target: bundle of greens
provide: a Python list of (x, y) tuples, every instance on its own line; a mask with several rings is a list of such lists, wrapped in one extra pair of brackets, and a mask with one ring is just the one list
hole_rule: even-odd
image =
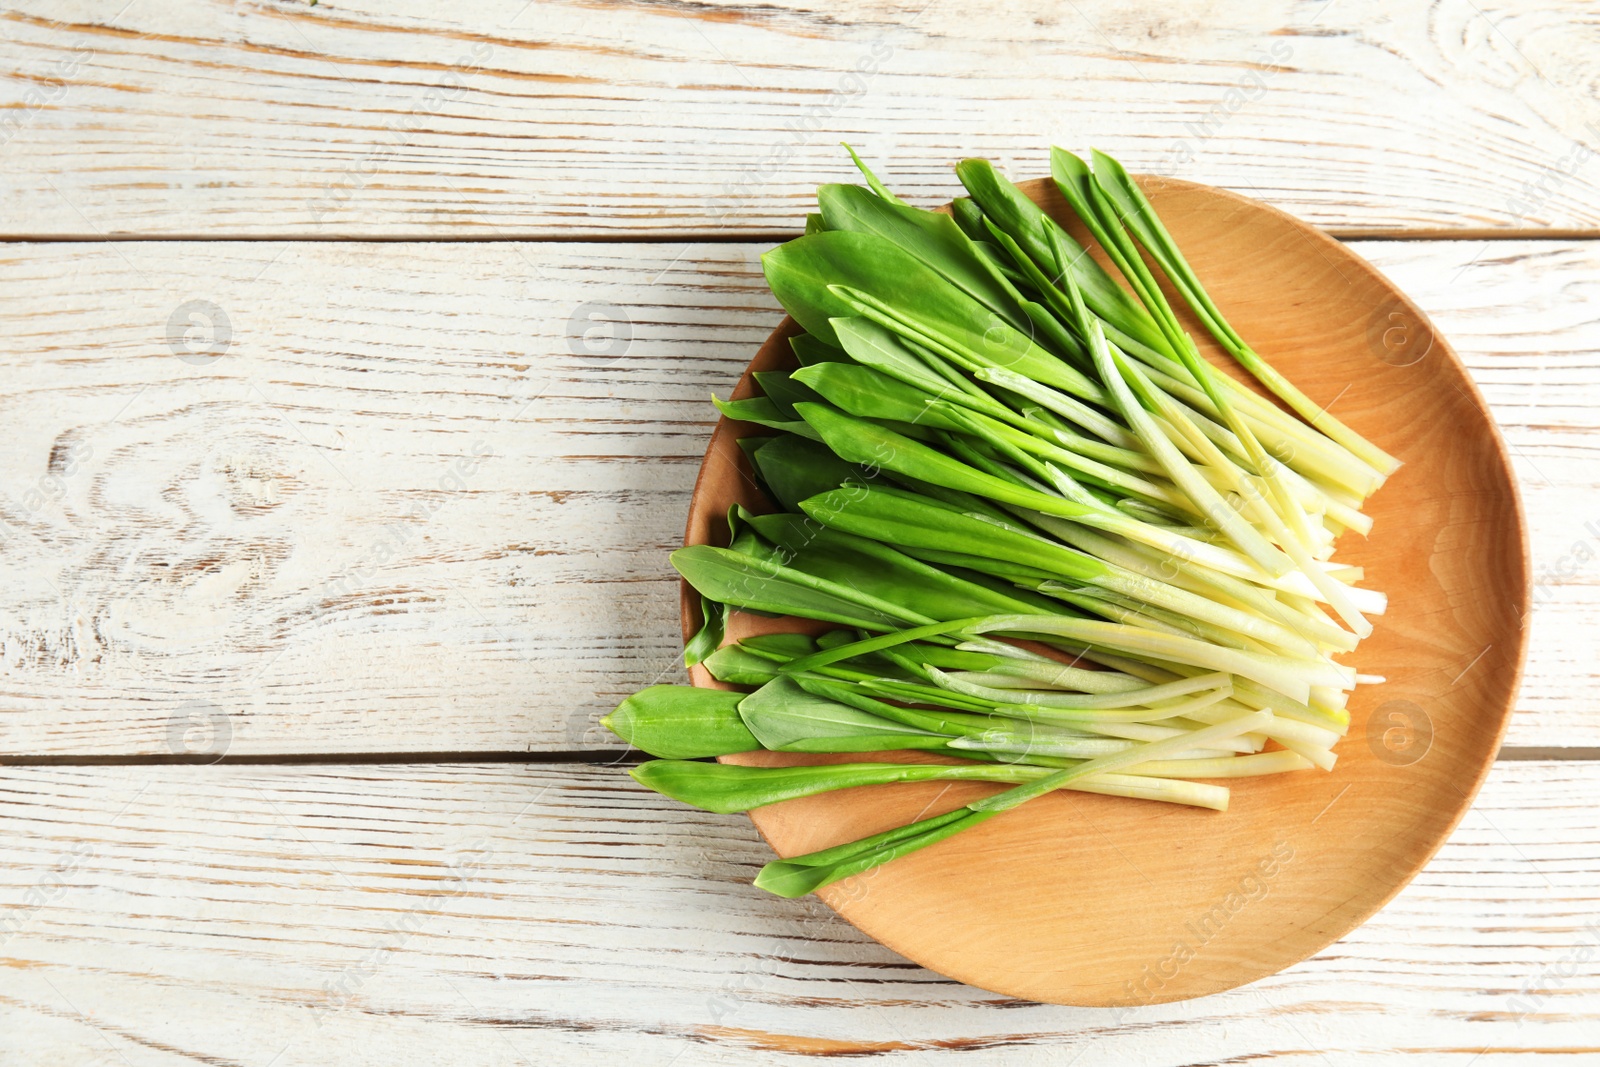
[[(1361, 505), (1400, 464), (1304, 396), (1228, 325), (1138, 186), (1115, 160), (1096, 151), (1090, 163), (1054, 148), (1053, 180), (1126, 285), (985, 160), (965, 160), (955, 169), (967, 192), (947, 215), (906, 206), (857, 159), (868, 186), (823, 185), (805, 234), (762, 257), (770, 288), (804, 332), (792, 340), (797, 370), (756, 374), (762, 396), (716, 404), (725, 416), (769, 430), (739, 440), (773, 511), (730, 511), (728, 547), (686, 546), (671, 561), (701, 596), (705, 623), (684, 653), (718, 680), (753, 692), (656, 685), (627, 699), (604, 721), (626, 741), (655, 757), (632, 772), (647, 787), (711, 811), (732, 812), (839, 788), (924, 780), (970, 780), (1010, 786), (960, 809), (848, 844), (766, 865), (755, 883), (780, 895), (797, 896), (937, 842), (1052, 790), (1065, 789), (1226, 810), (1229, 790), (1213, 780), (1333, 767), (1350, 691), (1370, 679), (1333, 658), (1354, 649), (1386, 602), (1331, 556), (1339, 534), (1371, 530)], [(702, 761), (752, 750), (806, 753), (926, 752), (928, 762), (860, 762), (760, 768)], [(1156, 275), (1160, 273), (1216, 341), (1283, 406), (1212, 367), (1183, 328)], [(822, 635), (776, 634), (723, 645), (729, 610), (832, 623)]]

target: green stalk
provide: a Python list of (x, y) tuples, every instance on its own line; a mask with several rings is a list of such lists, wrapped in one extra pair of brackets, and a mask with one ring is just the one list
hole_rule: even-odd
[(996, 631), (1067, 638), (1113, 649), (1125, 654), (1144, 655), (1243, 676), (1300, 702), (1309, 697), (1311, 684), (1346, 687), (1353, 683), (1354, 671), (1328, 661), (1307, 661), (1222, 648), (1191, 639), (1147, 632), (1123, 625), (1059, 616), (1008, 615), (956, 620), (918, 626), (816, 653), (785, 665), (787, 671), (813, 670), (842, 659), (913, 640), (943, 634), (979, 635)]
[(1125, 769), (1154, 759), (1167, 759), (1176, 754), (1255, 730), (1269, 724), (1272, 718), (1270, 712), (1261, 711), (1252, 713), (1229, 722), (1195, 731), (1187, 736), (1137, 746), (1126, 751), (1093, 759), (1072, 768), (1063, 769), (1051, 775), (968, 805), (973, 812), (990, 814), (1006, 811), (1074, 780), (1098, 773)]
[[(1224, 695), (1232, 694), (1230, 676), (1224, 673), (1214, 672), (1151, 687), (1110, 693), (1086, 694), (1059, 692), (1039, 692), (993, 689), (966, 679), (959, 673), (953, 674), (932, 667), (929, 672), (936, 684), (960, 694), (979, 697), (1005, 704), (1035, 706), (1041, 708), (1082, 711), (1132, 708), (1142, 705), (1152, 708), (1162, 701), (1209, 691), (1226, 691)], [(1151, 718), (1162, 717), (1158, 711)]]
[[(1234, 331), (1210, 298), (1145, 195), (1117, 161), (1102, 153), (1094, 152), (1096, 186), (1119, 198), (1125, 209), (1123, 214), (1145, 247), (1223, 347), (1262, 384), (1313, 425), (1385, 477), (1399, 468), (1400, 462), (1372, 444), (1308, 398), (1266, 362)], [(1052, 149), (1052, 168), (1066, 153)]]
[(1116, 405), (1140, 439), (1158, 460), (1176, 485), (1190, 498), (1201, 513), (1259, 566), (1275, 577), (1286, 572), (1291, 564), (1232, 509), (1171, 444), (1149, 416), (1134, 395), (1135, 389), (1143, 392), (1148, 402), (1150, 395), (1148, 382), (1110, 350), (1098, 321), (1089, 317), (1074, 286), (1068, 290), (1076, 312), (1089, 339), (1091, 353), (1102, 378), (1107, 384)]

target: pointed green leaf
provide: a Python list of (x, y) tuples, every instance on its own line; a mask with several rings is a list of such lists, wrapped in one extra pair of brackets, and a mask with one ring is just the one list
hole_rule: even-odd
[(947, 736), (911, 727), (806, 692), (792, 679), (781, 675), (739, 702), (739, 713), (746, 726), (766, 749), (777, 751), (828, 753), (893, 750), (906, 748), (945, 749)]
[(850, 414), (868, 418), (888, 419), (942, 429), (960, 430), (960, 424), (929, 406), (934, 397), (885, 374), (860, 364), (827, 363), (796, 371), (794, 377), (828, 402)]
[(720, 647), (724, 634), (726, 608), (723, 604), (701, 597), (701, 606), (703, 623), (701, 628), (691, 640), (686, 644), (683, 656), (685, 667), (691, 667), (703, 661)]
[(920, 623), (925, 620), (895, 605), (871, 600), (860, 593), (768, 561), (704, 544), (676, 550), (670, 558), (674, 567), (701, 594), (719, 602), (776, 615), (792, 615), (877, 630), (896, 628), (906, 622)]
[(1015, 327), (1024, 328), (1025, 320), (1020, 308), (995, 271), (979, 254), (951, 216), (917, 209), (882, 199), (855, 185), (822, 185), (818, 191), (818, 201), (828, 229), (871, 233), (883, 237), (920, 260), (983, 305), (1007, 318)]
[(725, 401), (713, 396), (713, 403), (721, 414), (733, 420), (748, 422), (808, 437), (817, 437), (805, 422), (788, 418), (770, 398), (759, 396), (736, 401)]
[[(1141, 306), (1056, 222), (984, 159), (965, 159), (956, 166), (957, 175), (982, 210), (983, 215), (1011, 237), (1052, 280), (1070, 270), (1095, 312), (1125, 332), (1147, 344), (1161, 345), (1164, 338)], [(1052, 246), (1057, 243), (1065, 250), (1066, 263), (1059, 263)], [(1047, 236), (1047, 231), (1053, 231), (1055, 242)]]
[(601, 722), (631, 745), (654, 756), (677, 759), (701, 758), (754, 750), (762, 747), (740, 718), (738, 705), (745, 695), (737, 692), (671, 685), (650, 686), (624, 700)]
[(881, 324), (975, 365), (1005, 367), (1076, 393), (1098, 393), (1087, 379), (1031, 340), (1031, 326), (1022, 329), (991, 310), (913, 256), (886, 239), (870, 233), (831, 231), (796, 238), (762, 256), (765, 273), (775, 296), (806, 331), (833, 345), (840, 343), (829, 320), (856, 315), (887, 317)]
[[(967, 714), (960, 711), (932, 711), (899, 707), (877, 699), (853, 684), (816, 675), (799, 674), (783, 676), (814, 696), (844, 704), (864, 713), (895, 722), (907, 727), (948, 736), (976, 736), (996, 727), (992, 717), (984, 714)], [(902, 691), (919, 688), (898, 682), (895, 686)], [(929, 696), (943, 696), (936, 689)]]
[(788, 371), (763, 371), (754, 373), (753, 377), (766, 396), (774, 403), (785, 418), (791, 419), (795, 418), (793, 404), (799, 402), (815, 402), (821, 398), (810, 388), (803, 383), (795, 380)]
[(722, 646), (705, 658), (704, 664), (715, 679), (728, 684), (758, 686), (766, 683), (779, 674), (779, 661), (757, 655), (738, 644)]
[(798, 334), (790, 339), (790, 345), (800, 365), (807, 366), (821, 362), (840, 361), (849, 362), (850, 358), (842, 349), (827, 343), (809, 334)]
[(691, 761), (657, 760), (644, 763), (629, 772), (636, 781), (659, 793), (711, 812), (736, 813), (774, 803), (844, 788), (933, 780), (974, 780), (1018, 784), (1039, 778), (1051, 772), (1043, 768), (1006, 764), (984, 765), (927, 765), (888, 763), (853, 763), (787, 767), (752, 767)]
[(969, 579), (911, 557), (879, 541), (829, 529), (804, 516), (780, 513), (750, 518), (751, 526), (778, 548), (787, 567), (851, 589), (875, 602), (894, 603), (909, 617), (920, 619), (963, 618), (985, 613), (1057, 611), (1050, 599)]
[(795, 435), (782, 435), (769, 440), (752, 453), (752, 463), (774, 500), (785, 509), (795, 510), (799, 500), (865, 477), (862, 467), (844, 461), (819, 441)]
[(893, 544), (981, 556), (990, 556), (1037, 569), (1052, 577), (1090, 580), (1109, 571), (1104, 562), (1021, 528), (1019, 522), (1003, 525), (964, 513), (921, 496), (888, 487), (852, 487), (828, 492), (801, 502), (801, 511), (831, 528)]
[(855, 164), (872, 189), (878, 196), (891, 203), (902, 204), (901, 200), (891, 192), (871, 170), (848, 143), (840, 142), (846, 149)]
[(797, 897), (936, 843), (986, 820), (998, 812), (975, 812), (964, 808), (848, 844), (798, 857), (767, 863), (754, 881), (758, 887), (783, 897)]

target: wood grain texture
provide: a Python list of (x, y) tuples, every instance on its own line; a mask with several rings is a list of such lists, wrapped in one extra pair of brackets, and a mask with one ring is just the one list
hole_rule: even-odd
[[(213, 745), (204, 732), (186, 737), (190, 716), (221, 708), (234, 751), (581, 748), (596, 711), (677, 666), (666, 555), (679, 542), (684, 502), (714, 413), (707, 396), (742, 364), (776, 316), (756, 282), (755, 249), (716, 249), (710, 258), (665, 247), (395, 246), (391, 245), (10, 246), (2, 267), (11, 285), (52, 295), (12, 302), (4, 464), (7, 471), (6, 746), (11, 751), (122, 749), (110, 735), (132, 727), (140, 751), (166, 752), (175, 725), (180, 747)], [(222, 309), (232, 334), (225, 355), (202, 367), (181, 360), (168, 339), (169, 315), (198, 299)], [(196, 306), (187, 344), (205, 354), (206, 311)], [(582, 308), (601, 308), (612, 324), (592, 327)], [(604, 335), (632, 338), (614, 354)]]
[[(630, 690), (677, 673), (676, 589), (665, 555), (680, 542), (689, 491), (714, 418), (707, 394), (727, 391), (779, 316), (758, 272), (759, 245), (140, 243), (0, 246), (0, 461), (7, 583), (0, 595), (0, 753), (214, 753), (220, 728), (232, 753), (563, 750), (609, 745), (593, 718)], [(1592, 656), (1600, 626), (1600, 561), (1573, 546), (1600, 550), (1600, 407), (1600, 326), (1592, 317), (1600, 251), (1583, 242), (1355, 242), (1431, 315), (1465, 359), (1511, 444), (1529, 515), (1536, 580), (1532, 651), (1511, 745), (1600, 745), (1600, 678)], [(171, 314), (193, 299), (214, 302), (230, 319), (227, 353), (203, 366), (181, 361), (167, 338)], [(202, 310), (178, 324), (180, 348), (209, 358)]]
[(1162, 172), (1260, 197), (1319, 225), (1350, 230), (1600, 226), (1600, 118), (1592, 106), (1600, 23), (1582, 0), (1457, 0), (1401, 6), (1370, 0), (1279, 0), (1253, 5), (1081, 2), (870, 0), (824, 8), (793, 1), (726, 3), (496, 0), (459, 10), (417, 0), (320, 3), (203, 0), (131, 5), (12, 0), (0, 14), (5, 234), (554, 236), (795, 231), (815, 185), (849, 172), (837, 140), (851, 139), (909, 196), (942, 203), (954, 189), (949, 163), (966, 154), (997, 158), (1023, 177), (1043, 172), (1047, 144), (1108, 149), (1137, 171)]
[[(666, 570), (710, 423), (706, 392), (727, 389), (778, 316), (758, 277), (755, 246), (259, 244), (0, 246), (0, 755), (596, 749), (608, 743), (592, 718), (625, 691), (676, 671), (675, 587)], [(494, 0), (464, 8), (395, 0), (10, 1), (0, 11), (0, 236), (745, 238), (795, 231), (818, 181), (854, 179), (834, 142), (846, 137), (917, 202), (947, 200), (954, 157), (989, 154), (1019, 178), (1043, 173), (1047, 143), (1109, 148), (1135, 167), (1233, 188), (1345, 233), (1600, 228), (1595, 14), (1576, 0), (1449, 0), (1401, 8), (1371, 0), (1272, 0), (1264, 5), (853, 0), (850, 5)], [(1598, 763), (1504, 762), (1433, 865), (1375, 919), (1316, 957), (1265, 982), (1200, 1002), (1117, 1013), (1023, 1005), (941, 980), (866, 940), (816, 901), (777, 901), (746, 884), (769, 854), (742, 817), (699, 814), (637, 788), (614, 767), (0, 768), (0, 1062), (57, 1065), (635, 1062), (644, 1067), (868, 1057), (1012, 1064), (1395, 1063), (1481, 1067), (1600, 1060), (1595, 797)], [(1419, 302), (1463, 354), (1513, 449), (1534, 538), (1533, 650), (1511, 744), (1600, 746), (1600, 360), (1592, 244), (1464, 241), (1356, 244)], [(206, 307), (212, 301), (230, 317), (226, 357), (207, 363)]]
[(1049, 1007), (997, 997), (936, 977), (862, 937), (814, 900), (778, 900), (746, 884), (769, 854), (744, 817), (702, 814), (637, 787), (617, 768), (571, 766), (11, 768), (0, 774), (0, 814), (6, 827), (0, 889), (0, 1060), (38, 1064), (396, 1064), (678, 1063), (809, 1062), (838, 1055), (917, 1063), (1181, 1065), (1224, 1062), (1397, 1063), (1506, 1067), (1541, 1049), (1581, 1064), (1600, 1054), (1600, 935), (1592, 925), (1600, 909), (1592, 799), (1600, 784), (1600, 764), (1500, 763), (1475, 808), (1425, 873), (1372, 921), (1314, 958), (1245, 989), (1183, 1004), (1115, 1011)]

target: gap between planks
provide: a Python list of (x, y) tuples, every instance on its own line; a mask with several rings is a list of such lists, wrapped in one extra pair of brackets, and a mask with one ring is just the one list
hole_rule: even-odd
[[(665, 243), (730, 244), (780, 243), (802, 236), (803, 230), (740, 231), (706, 230), (574, 233), (570, 231), (513, 233), (497, 226), (495, 233), (467, 233), (442, 235), (437, 233), (328, 235), (288, 231), (276, 234), (151, 234), (125, 233), (103, 234), (0, 234), (0, 244), (214, 243), (391, 244), (545, 243), (550, 244), (644, 244)], [(1380, 240), (1397, 242), (1559, 240), (1579, 241), (1600, 239), (1600, 228), (1488, 228), (1382, 229), (1326, 227), (1321, 231), (1340, 241)]]
[[(278, 765), (541, 764), (633, 767), (652, 757), (632, 750), (620, 751), (409, 751), (401, 750), (383, 752), (251, 754), (218, 757), (201, 754), (0, 755), (0, 768), (16, 766), (46, 766), (57, 767), (207, 765), (222, 764), (239, 766)], [(1498, 762), (1529, 761), (1600, 762), (1600, 747), (1503, 746), (1495, 756)]]

